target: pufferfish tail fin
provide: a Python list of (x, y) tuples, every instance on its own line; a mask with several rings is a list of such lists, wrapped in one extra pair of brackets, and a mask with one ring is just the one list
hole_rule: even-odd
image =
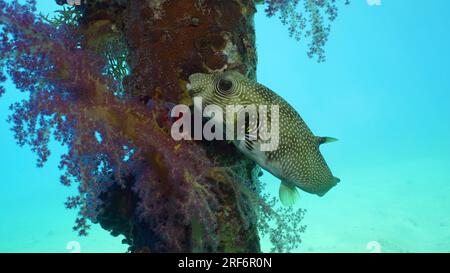
[(329, 143), (333, 142), (338, 141), (338, 139), (331, 137), (318, 137), (317, 135), (316, 140), (319, 145), (327, 143)]
[(292, 183), (284, 181), (282, 181), (279, 190), (279, 196), (281, 203), (285, 206), (291, 206), (295, 204), (300, 197), (295, 185)]

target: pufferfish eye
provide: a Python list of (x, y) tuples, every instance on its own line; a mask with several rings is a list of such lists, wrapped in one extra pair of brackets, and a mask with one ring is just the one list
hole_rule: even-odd
[(219, 92), (224, 93), (228, 93), (232, 90), (233, 84), (231, 80), (225, 79), (220, 79), (217, 84), (218, 90)]

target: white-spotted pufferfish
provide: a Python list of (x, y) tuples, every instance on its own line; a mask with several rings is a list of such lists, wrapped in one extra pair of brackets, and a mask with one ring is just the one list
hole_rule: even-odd
[[(252, 105), (278, 105), (279, 111), (279, 144), (277, 149), (272, 151), (263, 151), (259, 149), (262, 140), (258, 139), (254, 140), (246, 139), (233, 141), (236, 147), (248, 157), (253, 160), (263, 168), (281, 180), (281, 185), (279, 191), (279, 196), (282, 203), (288, 206), (293, 205), (298, 198), (297, 186), (306, 192), (322, 196), (341, 180), (333, 176), (319, 149), (320, 144), (336, 141), (336, 139), (328, 137), (318, 137), (314, 135), (296, 111), (286, 101), (271, 90), (235, 71), (229, 71), (220, 73), (204, 74), (200, 73), (192, 74), (189, 78), (190, 83), (187, 85), (192, 97), (201, 97), (205, 105), (213, 104), (222, 108), (224, 113), (224, 123), (234, 125), (235, 121), (226, 120), (225, 109), (227, 105), (241, 105), (245, 106)], [(262, 129), (259, 123), (254, 128)]]

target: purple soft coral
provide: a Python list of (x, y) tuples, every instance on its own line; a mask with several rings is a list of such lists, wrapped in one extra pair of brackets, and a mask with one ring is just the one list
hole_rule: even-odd
[[(100, 195), (115, 183), (124, 188), (129, 181), (125, 178), (132, 175), (135, 179), (133, 189), (141, 199), (138, 209), (141, 219), (152, 219), (159, 224), (153, 226), (155, 232), (168, 234), (170, 228), (178, 222), (186, 224), (197, 214), (200, 221), (205, 221), (205, 226), (214, 227), (213, 214), (207, 214), (209, 199), (202, 196), (203, 192), (195, 189), (204, 179), (204, 172), (212, 167), (201, 148), (191, 143), (177, 143), (170, 136), (166, 124), (160, 125), (161, 121), (170, 122), (164, 111), (121, 100), (113, 92), (117, 87), (113, 79), (102, 73), (106, 64), (102, 57), (94, 51), (79, 48), (77, 36), (73, 35), (74, 31), (67, 26), (55, 28), (33, 15), (34, 5), (33, 0), (23, 7), (15, 1), (10, 4), (0, 1), (0, 16), (2, 24), (1, 66), (0, 71), (5, 67), (19, 90), (30, 93), (30, 99), (12, 106), (13, 113), (10, 118), (17, 141), (20, 145), (29, 144), (38, 155), (38, 165), (42, 166), (50, 154), (47, 145), (52, 131), (57, 140), (69, 147), (69, 152), (61, 158), (60, 168), (67, 172), (61, 178), (62, 184), (69, 186), (72, 181), (79, 181), (79, 196), (70, 197), (65, 205), (69, 208), (80, 207), (80, 215), (74, 228), (81, 235), (86, 235), (88, 226), (86, 218), (95, 221), (101, 201)], [(153, 168), (139, 167), (142, 161), (151, 161)], [(158, 204), (172, 201), (173, 211)], [(135, 150), (130, 158), (124, 159), (130, 152), (130, 146)], [(102, 141), (98, 141), (96, 135), (100, 134)], [(172, 241), (171, 236), (167, 236), (167, 241)]]

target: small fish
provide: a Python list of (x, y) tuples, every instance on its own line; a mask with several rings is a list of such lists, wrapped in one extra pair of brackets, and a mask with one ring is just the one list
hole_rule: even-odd
[[(212, 74), (195, 73), (191, 75), (187, 87), (191, 92), (191, 97), (201, 97), (207, 106), (213, 104), (225, 109), (227, 105), (242, 105), (246, 107), (252, 105), (258, 107), (262, 105), (278, 105), (278, 129), (279, 141), (278, 148), (272, 151), (261, 151), (261, 145), (265, 142), (261, 138), (250, 137), (258, 130), (267, 132), (270, 128), (264, 123), (255, 122), (246, 124), (244, 139), (232, 141), (236, 147), (255, 162), (281, 180), (281, 185), (279, 191), (279, 196), (283, 205), (290, 206), (294, 204), (299, 197), (296, 186), (304, 191), (322, 196), (341, 180), (333, 176), (319, 149), (320, 144), (332, 142), (338, 140), (330, 137), (318, 137), (314, 135), (296, 111), (282, 98), (266, 87), (250, 79), (235, 71), (229, 71)], [(223, 123), (227, 126), (235, 124), (235, 120), (227, 120), (224, 113)], [(273, 115), (268, 110), (268, 116)]]

